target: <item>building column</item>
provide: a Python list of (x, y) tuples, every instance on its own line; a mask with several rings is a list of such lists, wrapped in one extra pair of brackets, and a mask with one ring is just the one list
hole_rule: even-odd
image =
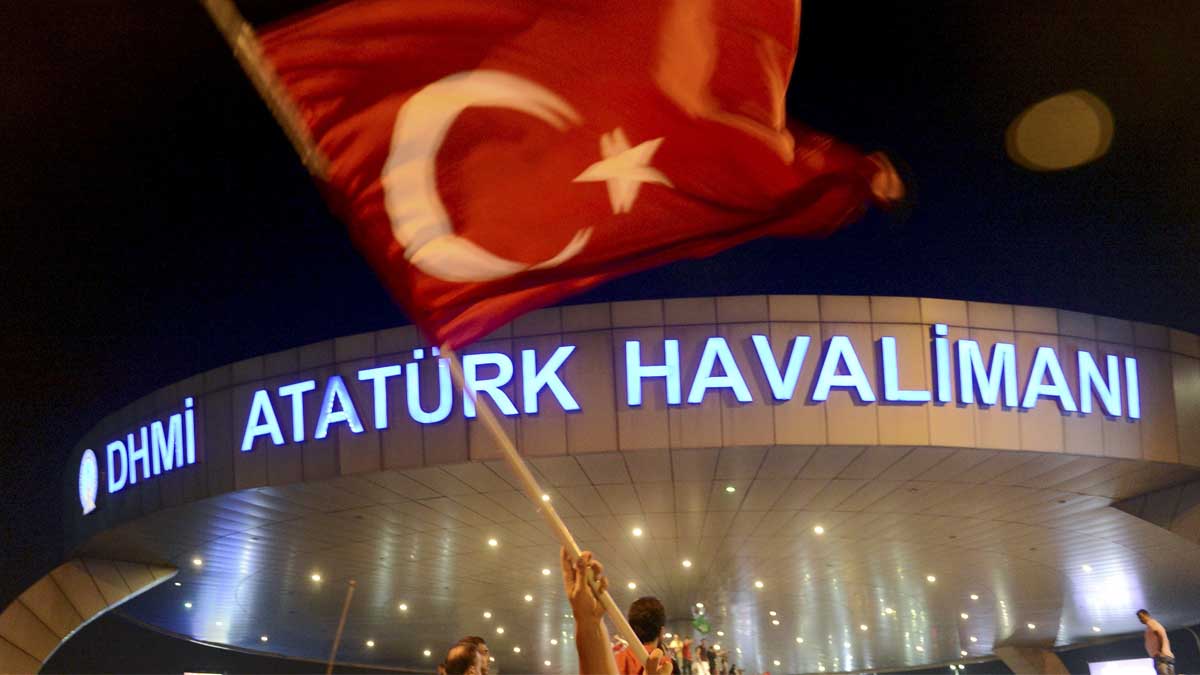
[(58, 567), (32, 585), (0, 613), (0, 673), (37, 673), (61, 644), (94, 619), (132, 598), (168, 580), (179, 572), (175, 568), (138, 563), (92, 559), (74, 559)]

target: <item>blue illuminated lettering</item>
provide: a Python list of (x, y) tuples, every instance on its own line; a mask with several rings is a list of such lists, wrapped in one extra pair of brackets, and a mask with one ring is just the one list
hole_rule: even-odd
[(558, 371), (576, 348), (572, 345), (559, 346), (539, 371), (536, 366), (536, 355), (534, 350), (521, 350), (522, 372), (523, 406), (525, 413), (534, 414), (538, 413), (538, 394), (544, 388), (548, 388), (564, 411), (580, 411), (580, 406), (560, 378)]
[[(438, 423), (446, 419), (451, 411), (453, 400), (453, 391), (451, 387), (449, 367), (447, 359), (439, 358), (437, 363), (439, 404), (432, 412), (426, 412), (421, 405), (419, 370), (417, 361), (424, 358), (424, 349), (415, 349), (412, 357), (417, 360), (406, 364), (405, 369), (407, 404), (410, 416), (419, 423), (426, 424)], [(434, 356), (438, 355), (437, 347), (430, 350)]]
[(1078, 351), (1077, 356), (1079, 383), (1080, 411), (1085, 414), (1093, 412), (1093, 392), (1100, 398), (1107, 415), (1114, 417), (1121, 416), (1120, 370), (1117, 357), (1113, 355), (1106, 356), (1107, 383), (1102, 377), (1093, 356), (1085, 351)]
[[(864, 402), (875, 402), (875, 396), (850, 340), (845, 336), (834, 336), (830, 341), (814, 391), (812, 399), (818, 402), (827, 400), (832, 387), (854, 388), (859, 399)], [(839, 374), (839, 366), (842, 362), (846, 365), (846, 374)]]
[(304, 381), (280, 387), (278, 391), (280, 396), (291, 398), (292, 436), (293, 442), (301, 442), (305, 440), (304, 419), (303, 394), (315, 390), (316, 386), (315, 380)]
[[(701, 404), (707, 389), (730, 388), (739, 402), (748, 402), (752, 400), (751, 395), (725, 339), (721, 337), (710, 337), (706, 343), (687, 399), (690, 404)], [(720, 361), (724, 375), (714, 375), (713, 371), (716, 361)]]
[(959, 340), (957, 344), (959, 377), (960, 401), (964, 404), (974, 404), (977, 382), (981, 405), (994, 406), (997, 402), (1001, 385), (1004, 389), (1004, 407), (1015, 407), (1017, 403), (1016, 358), (1015, 345), (1007, 343), (995, 343), (992, 348), (989, 366), (985, 369), (979, 343), (973, 340)]
[(681, 404), (682, 399), (679, 366), (679, 342), (673, 340), (664, 340), (665, 364), (655, 366), (645, 366), (641, 365), (640, 341), (626, 341), (625, 346), (627, 385), (627, 404), (634, 407), (642, 405), (642, 380), (646, 378), (661, 377), (665, 379), (667, 403), (673, 405)]
[(1136, 359), (1129, 357), (1125, 357), (1124, 364), (1125, 362), (1126, 381), (1128, 405), (1128, 415), (1130, 419), (1140, 419), (1141, 415), (1140, 408), (1140, 396), (1137, 364)]
[(936, 394), (938, 403), (949, 403), (952, 399), (952, 391), (950, 373), (950, 355), (949, 342), (947, 338), (948, 328), (947, 324), (938, 323), (933, 325), (932, 330), (935, 337), (934, 341), (936, 385)]
[[(1043, 346), (1037, 349), (1021, 407), (1029, 409), (1035, 406), (1040, 396), (1057, 398), (1061, 409), (1067, 412), (1076, 412), (1076, 406), (1073, 398), (1056, 355), (1052, 348)], [(1043, 382), (1048, 374), (1051, 381), (1049, 384)]]
[(314, 435), (314, 439), (324, 439), (328, 434), (329, 425), (345, 422), (353, 433), (362, 433), (364, 430), (352, 400), (342, 377), (338, 375), (333, 375), (328, 379), (323, 400)]
[(152, 476), (150, 461), (150, 451), (147, 428), (143, 425), (138, 432), (138, 438), (141, 444), (135, 444), (133, 432), (127, 435), (126, 445), (128, 450), (129, 463), (130, 467), (129, 480), (130, 485), (136, 484), (139, 480), (137, 463), (141, 462), (142, 472), (141, 478), (146, 479)]
[(753, 335), (752, 340), (765, 376), (771, 389), (773, 398), (778, 401), (787, 401), (793, 397), (800, 373), (801, 367), (810, 343), (810, 336), (795, 336), (792, 341), (792, 345), (783, 374), (781, 375), (778, 365), (775, 361), (768, 338), (763, 335)]
[(182, 414), (174, 414), (169, 417), (167, 430), (165, 434), (162, 421), (158, 420), (151, 423), (151, 453), (154, 475), (158, 475), (163, 471), (172, 471), (175, 467), (184, 465), (184, 449), (182, 423)]
[(259, 436), (269, 435), (274, 445), (279, 446), (284, 444), (284, 439), (267, 391), (261, 388), (254, 393), (241, 447), (241, 452), (248, 452), (252, 450), (254, 441)]
[[(123, 441), (115, 440), (108, 443), (106, 447), (108, 492), (111, 494), (119, 491), (126, 486), (129, 464), (126, 447)], [(120, 472), (117, 472), (114, 461), (118, 457), (120, 461)]]
[(194, 422), (193, 397), (186, 397), (184, 418), (185, 422), (185, 446), (186, 460), (187, 464), (194, 464), (196, 460), (195, 451), (195, 431)]
[(388, 428), (387, 396), (386, 382), (388, 378), (402, 375), (402, 368), (398, 365), (390, 365), (375, 368), (359, 370), (357, 374), (359, 381), (373, 381), (374, 429), (381, 430)]
[(899, 379), (896, 339), (892, 337), (882, 337), (881, 342), (882, 362), (884, 386), (884, 400), (892, 402), (927, 402), (931, 400), (930, 392), (926, 390), (904, 390), (899, 387)]
[[(487, 393), (502, 415), (516, 416), (518, 412), (509, 396), (500, 388), (510, 383), (514, 374), (514, 366), (511, 359), (506, 355), (498, 353), (484, 353), (482, 354), (467, 354), (462, 357), (462, 364), (466, 388), (475, 393), (475, 400), (464, 390), (463, 399), (464, 415), (468, 418), (475, 418), (477, 414), (475, 402), (480, 394)], [(498, 371), (494, 377), (482, 379), (478, 376), (478, 366), (493, 366)]]

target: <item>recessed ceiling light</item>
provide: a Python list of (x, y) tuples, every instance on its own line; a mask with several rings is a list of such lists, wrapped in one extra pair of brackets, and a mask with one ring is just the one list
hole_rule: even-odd
[(1092, 626), (1092, 631), (1097, 633), (1101, 632), (1101, 628), (1097, 626)]
[(868, 631), (869, 629), (868, 625), (864, 624), (860, 624), (859, 628), (860, 628), (861, 631)]
[(217, 620), (216, 622), (215, 620), (215, 625), (219, 627), (223, 626), (223, 621), (219, 620)]
[(551, 574), (551, 570), (548, 568), (544, 568), (540, 571), (542, 575), (547, 576)]
[(487, 543), (491, 547), (496, 547), (498, 546), (498, 542), (495, 538), (490, 538)]
[[(717, 631), (717, 635), (718, 637), (722, 637), (725, 635), (723, 631)], [(668, 634), (667, 637), (670, 637)]]
[(804, 641), (803, 637), (799, 637), (799, 636), (795, 638), (795, 639), (798, 644), (802, 644), (805, 642)]
[(492, 618), (492, 613), (489, 611), (484, 611), (482, 616), (486, 619), (488, 619)]
[(496, 629), (496, 633), (499, 634), (504, 634), (505, 630), (502, 626), (498, 626)]
[(1088, 564), (1083, 564), (1081, 567), (1082, 571), (1087, 572), (1091, 572), (1093, 568)]
[(489, 662), (495, 662), (495, 657), (489, 656)]
[(547, 660), (545, 660), (544, 663), (545, 666), (551, 666), (551, 661)]
[(764, 583), (760, 580), (756, 580), (754, 583), (754, 586), (759, 589), (761, 589), (764, 587)]
[(189, 601), (190, 602), (185, 602), (183, 606), (188, 609), (192, 608), (193, 604)]
[(631, 590), (635, 590), (637, 588), (637, 584), (635, 582), (631, 581), (627, 583), (627, 587)]
[(541, 499), (544, 503), (550, 501), (550, 496), (547, 494), (542, 494)]
[(977, 595), (973, 593), (969, 596), (971, 600), (976, 601), (979, 599), (978, 593)]
[(315, 573), (310, 576), (310, 579), (314, 582), (319, 582), (323, 579), (322, 578), (320, 574)]
[(640, 527), (636, 527), (632, 529), (632, 535), (636, 537), (640, 537), (643, 535), (643, 531)]
[(844, 642), (843, 645), (846, 648), (850, 648), (851, 644), (847, 641), (848, 642)]
[(556, 645), (558, 644), (558, 640), (557, 638), (553, 638), (550, 640), (550, 644), (552, 645)]
[(781, 664), (782, 663), (778, 660), (773, 660), (773, 664), (776, 666), (780, 666)]
[(914, 648), (919, 652), (924, 652), (925, 650), (923, 646), (919, 645), (918, 645)]
[(729, 485), (725, 487), (725, 492), (728, 493), (732, 493), (736, 492), (736, 488), (733, 485)]
[(1035, 630), (1037, 626), (1033, 623), (1027, 623), (1027, 628), (1030, 630)]
[(965, 657), (966, 656), (968, 655), (968, 652), (965, 650), (960, 650), (960, 655)]
[(926, 581), (930, 583), (935, 583), (936, 581), (936, 576), (932, 575), (927, 575), (926, 577)]
[(371, 648), (375, 647), (375, 642), (372, 640), (367, 640), (365, 643), (366, 647)]
[(664, 633), (664, 637), (668, 638), (672, 638), (673, 636), (673, 634), (669, 632)]
[(202, 558), (197, 557), (192, 559), (192, 564), (197, 567), (202, 566), (203, 562)]
[(406, 611), (408, 610), (408, 606), (407, 604), (403, 602), (399, 604), (398, 609), (401, 611)]
[(269, 639), (267, 635), (264, 635), (260, 636), (260, 641), (266, 643), (264, 642), (268, 642)]
[(181, 582), (176, 581), (175, 583), (174, 581), (174, 586), (178, 587), (182, 586)]
[(704, 604), (702, 602), (698, 602), (694, 604), (697, 608), (702, 609), (704, 608)]
[(514, 646), (513, 648), (513, 652), (515, 653), (519, 653), (521, 652), (521, 648), (518, 646)]
[(692, 562), (688, 559), (684, 559), (681, 563), (683, 567), (688, 568), (692, 567)]
[(813, 532), (818, 535), (821, 535), (825, 533), (825, 529), (822, 525), (817, 525), (813, 528)]
[(427, 657), (431, 656), (431, 650), (427, 649), (426, 648), (423, 652), (423, 654), (426, 658)]
[(777, 612), (773, 610), (770, 610), (768, 615), (773, 617), (777, 616)]
[(970, 636), (969, 640), (973, 643), (979, 642), (976, 636)]
[(960, 618), (964, 620), (970, 619), (968, 614), (964, 612), (965, 613), (960, 613)]
[(772, 625), (777, 626), (781, 625), (780, 624), (780, 621), (777, 619), (775, 619), (771, 621)]
[(533, 600), (533, 596), (529, 594), (527, 594), (523, 597), (526, 602), (532, 602)]
[(885, 607), (884, 611), (886, 614), (893, 615), (896, 613), (896, 609), (889, 607)]

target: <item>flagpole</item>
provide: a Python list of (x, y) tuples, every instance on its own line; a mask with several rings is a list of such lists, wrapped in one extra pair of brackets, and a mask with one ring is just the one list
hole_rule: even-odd
[(333, 671), (337, 651), (343, 632), (347, 616), (351, 601), (356, 585), (356, 580), (349, 580), (348, 586), (338, 626), (334, 638), (326, 670), (326, 675), (331, 675)]
[(264, 56), (260, 43), (252, 27), (243, 17), (231, 0), (200, 0), (258, 92), (289, 139), (304, 165), (314, 177), (324, 180), (328, 174), (328, 160), (317, 146), (302, 119), (295, 103), (287, 93), (274, 68)]
[[(519, 454), (513, 441), (500, 424), (490, 404), (478, 398), (475, 391), (466, 385), (461, 363), (456, 352), (447, 345), (440, 347), (440, 353), (449, 359), (452, 375), (455, 383), (475, 405), (478, 417), (500, 446), (504, 457), (508, 465), (516, 475), (524, 491), (560, 542), (575, 560), (581, 556), (581, 549), (523, 459)], [(600, 591), (589, 569), (586, 579), (593, 593), (604, 607), (616, 630), (628, 643), (639, 663), (646, 664), (649, 656), (624, 614), (607, 591)]]

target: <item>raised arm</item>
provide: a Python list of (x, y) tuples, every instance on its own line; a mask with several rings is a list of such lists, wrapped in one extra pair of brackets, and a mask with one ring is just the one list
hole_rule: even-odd
[(603, 572), (603, 566), (592, 558), (592, 553), (585, 551), (573, 562), (564, 547), (561, 551), (561, 563), (564, 585), (576, 622), (576, 644), (581, 675), (617, 675), (617, 669), (610, 643), (609, 634), (603, 620), (605, 609), (586, 583), (587, 570), (591, 570), (601, 592), (607, 589), (608, 581)]

